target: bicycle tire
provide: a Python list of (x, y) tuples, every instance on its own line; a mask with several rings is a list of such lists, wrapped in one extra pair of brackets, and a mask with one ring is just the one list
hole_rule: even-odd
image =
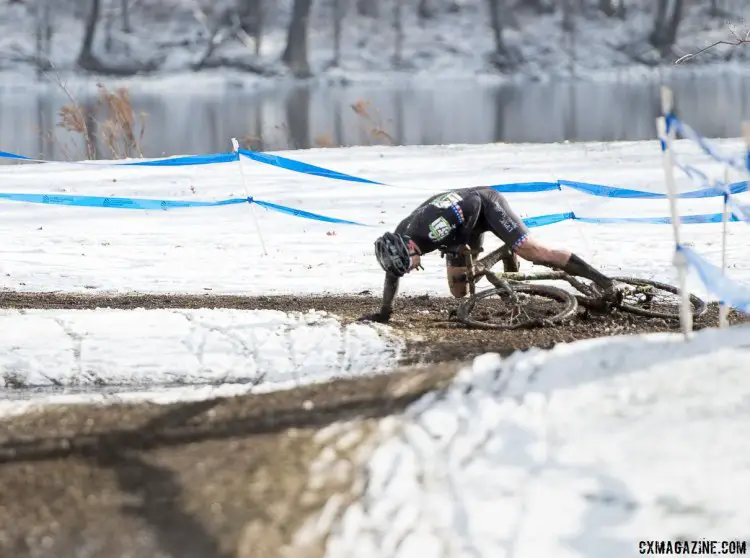
[[(658, 318), (674, 320), (679, 320), (680, 316), (680, 303), (671, 305), (673, 310), (669, 312), (649, 310), (634, 304), (621, 303), (618, 308), (619, 310), (646, 317)], [(679, 289), (672, 285), (651, 280), (632, 277), (613, 277), (614, 281), (640, 287), (651, 287), (674, 294), (679, 296)], [(698, 319), (704, 315), (707, 310), (707, 303), (695, 295), (691, 294), (689, 295), (692, 308), (693, 319)]]
[(472, 295), (461, 303), (457, 310), (457, 319), (463, 324), (473, 328), (484, 329), (512, 330), (546, 326), (556, 324), (570, 318), (576, 313), (578, 306), (578, 301), (572, 294), (562, 289), (552, 286), (521, 283), (508, 283), (512, 290), (516, 293), (534, 295), (544, 298), (554, 300), (563, 306), (551, 316), (541, 319), (529, 320), (512, 325), (496, 324), (477, 320), (471, 317), (471, 313), (478, 301), (494, 295), (500, 295), (506, 293), (505, 289), (497, 288), (491, 288)]

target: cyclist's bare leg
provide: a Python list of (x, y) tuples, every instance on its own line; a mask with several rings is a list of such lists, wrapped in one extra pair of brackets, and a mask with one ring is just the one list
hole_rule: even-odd
[[(466, 266), (466, 260), (463, 254), (456, 254), (449, 252), (445, 255), (446, 261), (446, 272), (449, 289), (453, 297), (458, 299), (463, 298), (467, 295), (468, 285), (466, 275), (468, 270)], [(482, 249), (484, 232), (471, 239), (469, 246), (470, 249), (475, 251)]]
[(533, 263), (557, 268), (571, 275), (589, 279), (605, 290), (613, 287), (613, 281), (594, 268), (578, 256), (572, 252), (544, 246), (532, 237), (528, 236), (515, 247), (515, 251), (520, 257)]

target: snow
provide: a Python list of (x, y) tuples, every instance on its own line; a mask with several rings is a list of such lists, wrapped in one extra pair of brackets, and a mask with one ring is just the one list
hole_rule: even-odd
[[(384, 182), (385, 186), (352, 183), (299, 174), (243, 159), (244, 184), (238, 163), (169, 168), (66, 165), (62, 164), (2, 166), (0, 173), (4, 192), (57, 193), (195, 200), (254, 197), (266, 201), (371, 225), (367, 228), (318, 222), (242, 205), (149, 212), (0, 202), (0, 288), (28, 291), (109, 292), (175, 292), (254, 295), (376, 292), (382, 288), (382, 272), (374, 260), (373, 240), (385, 229), (391, 229), (417, 205), (437, 191), (475, 185), (564, 179), (664, 192), (661, 153), (656, 141), (635, 142), (563, 144), (497, 144), (477, 146), (369, 147), (296, 151), (279, 153), (312, 164)], [(574, 221), (533, 229), (540, 240), (576, 252), (610, 275), (634, 275), (670, 282), (676, 280), (671, 261), (674, 248), (671, 227), (663, 225), (621, 224), (586, 224)], [(572, 211), (583, 217), (669, 216), (667, 200), (635, 200), (597, 197), (565, 189), (561, 192), (507, 194), (511, 206), (523, 217)], [(424, 259), (426, 270), (412, 273), (403, 283), (404, 294), (447, 294), (442, 261), (433, 253)], [(749, 282), (750, 265), (744, 257), (750, 243), (745, 223), (729, 223), (728, 262), (732, 279)], [(683, 240), (715, 264), (720, 263), (720, 224), (683, 226)], [(711, 176), (723, 177), (719, 166), (710, 163), (689, 144), (678, 142), (677, 152)], [(721, 212), (721, 198), (679, 200), (681, 214)], [(728, 140), (715, 143), (725, 153), (741, 153), (741, 141)], [(681, 175), (678, 184), (681, 192), (697, 188)], [(499, 245), (498, 239), (487, 238), (487, 250)], [(256, 217), (263, 241), (259, 239)]]
[(211, 310), (124, 310), (99, 309), (95, 310), (0, 310), (0, 397), (8, 399), (0, 407), (0, 414), (24, 411), (33, 403), (146, 400), (161, 402), (239, 394), (299, 385), (342, 377), (357, 376), (386, 370), (397, 365), (402, 343), (381, 326), (365, 324), (343, 324), (334, 317), (322, 312), (290, 313), (268, 310), (246, 311), (225, 309)]
[(626, 557), (638, 554), (638, 541), (649, 539), (745, 539), (750, 518), (750, 446), (743, 426), (750, 417), (750, 383), (747, 378), (750, 349), (750, 327), (740, 326), (724, 330), (701, 330), (688, 343), (674, 333), (616, 337), (561, 344), (548, 351), (535, 349), (503, 359), (486, 353), (465, 368), (445, 391), (426, 395), (401, 414), (380, 421), (377, 447), (358, 456), (358, 464), (364, 471), (363, 492), (331, 528), (325, 557), (427, 557), (491, 556), (499, 558), (599, 556)]

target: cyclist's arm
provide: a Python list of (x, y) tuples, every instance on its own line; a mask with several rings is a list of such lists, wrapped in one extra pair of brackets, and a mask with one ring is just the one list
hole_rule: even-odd
[(393, 304), (393, 300), (394, 300), (398, 291), (399, 283), (399, 278), (387, 272), (384, 281), (383, 296), (380, 311), (374, 314), (370, 314), (363, 316), (358, 320), (363, 321), (374, 321), (382, 323), (388, 322), (391, 316)]
[(389, 319), (392, 312), (393, 302), (398, 292), (399, 282), (399, 278), (396, 276), (386, 272), (384, 283), (383, 296), (380, 313), (385, 319)]

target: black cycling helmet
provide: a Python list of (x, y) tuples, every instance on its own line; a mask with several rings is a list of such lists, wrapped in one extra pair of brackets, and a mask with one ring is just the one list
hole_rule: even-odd
[(409, 271), (411, 263), (411, 258), (408, 248), (409, 237), (403, 236), (399, 234), (387, 232), (375, 241), (375, 252), (378, 262), (383, 270), (400, 278)]

